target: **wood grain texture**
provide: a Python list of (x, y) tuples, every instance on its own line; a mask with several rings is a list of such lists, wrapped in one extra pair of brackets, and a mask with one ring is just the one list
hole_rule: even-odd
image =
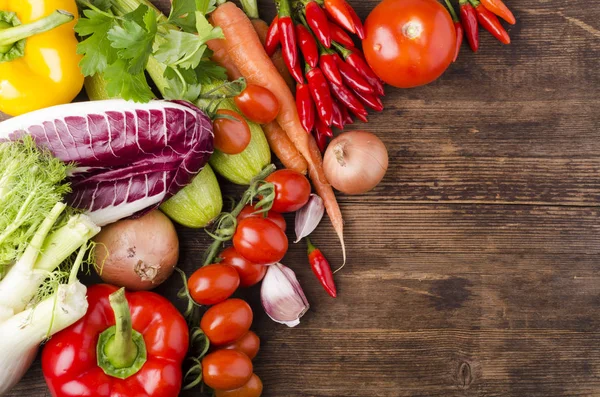
[[(519, 22), (509, 29), (514, 44), (503, 47), (482, 31), (482, 48), (476, 56), (465, 47), (460, 58), (441, 79), (426, 87), (409, 90), (388, 89), (383, 114), (372, 115), (366, 128), (378, 134), (388, 146), (391, 161), (388, 175), (376, 190), (364, 196), (339, 197), (345, 216), (350, 263), (337, 277), (340, 298), (327, 298), (305, 262), (304, 246), (293, 246), (284, 261), (298, 273), (312, 307), (298, 328), (291, 329), (272, 323), (260, 309), (258, 289), (240, 292), (252, 303), (256, 316), (254, 327), (264, 343), (254, 368), (265, 383), (264, 397), (403, 397), (543, 397), (600, 396), (600, 373), (600, 278), (597, 271), (600, 252), (600, 75), (597, 58), (600, 51), (600, 3), (581, 0), (508, 1)], [(181, 266), (190, 274), (198, 265), (208, 240), (203, 232), (179, 228), (182, 244)], [(48, 396), (38, 360), (10, 396)], [(313, 238), (335, 265), (342, 258), (331, 227), (325, 221)], [(350, 1), (364, 18), (379, 1), (354, 0)], [(180, 281), (172, 279), (157, 290), (173, 299)], [(265, 20), (275, 15), (271, 0), (260, 0), (260, 10)], [(226, 194), (238, 191), (225, 186)]]

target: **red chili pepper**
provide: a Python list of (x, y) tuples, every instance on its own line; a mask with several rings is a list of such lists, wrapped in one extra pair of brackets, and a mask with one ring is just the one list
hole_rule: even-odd
[(333, 119), (332, 124), (337, 128), (341, 130), (343, 130), (345, 126), (345, 117), (342, 110), (342, 107), (337, 100), (333, 100)]
[(363, 104), (372, 109), (378, 112), (381, 112), (384, 108), (383, 103), (380, 98), (373, 94), (369, 94), (363, 93), (360, 92), (355, 90), (354, 93), (361, 101)]
[(339, 101), (339, 106), (341, 110), (344, 121), (344, 126), (348, 124), (354, 124), (354, 120), (350, 114), (347, 107), (343, 104), (340, 102)]
[(513, 14), (508, 7), (504, 4), (502, 0), (480, 0), (484, 7), (510, 24), (513, 25), (517, 22)]
[(496, 15), (491, 12), (484, 7), (478, 0), (470, 0), (471, 3), (475, 8), (477, 15), (478, 23), (482, 26), (488, 31), (497, 39), (504, 44), (510, 44), (510, 38), (507, 32), (501, 24)]
[(356, 91), (362, 92), (368, 94), (374, 93), (374, 89), (354, 68), (341, 59), (339, 55), (335, 54), (334, 56), (340, 72), (346, 85)]
[(352, 33), (356, 33), (356, 26), (350, 10), (351, 8), (348, 3), (344, 0), (324, 0), (324, 6), (326, 11), (337, 24)]
[(320, 43), (327, 48), (330, 48), (331, 44), (331, 34), (327, 17), (324, 11), (318, 3), (314, 1), (309, 1), (305, 7), (305, 13), (308, 24)]
[(342, 54), (347, 63), (353, 67), (369, 84), (370, 86), (374, 88), (376, 94), (380, 96), (385, 96), (384, 87), (382, 82), (379, 78), (373, 71), (364, 58), (360, 53), (360, 50), (356, 49), (353, 50), (347, 50), (349, 54)]
[(329, 263), (320, 250), (311, 243), (310, 239), (306, 238), (308, 249), (308, 254), (309, 262), (314, 273), (326, 291), (330, 296), (335, 298), (337, 296), (337, 292), (331, 268)]
[(351, 16), (352, 20), (354, 24), (357, 36), (362, 40), (364, 40), (366, 36), (364, 26), (360, 18), (357, 14), (353, 7), (347, 3), (347, 7)]
[(348, 48), (354, 48), (355, 45), (351, 37), (338, 26), (330, 22), (330, 29), (332, 41), (337, 42)]
[(267, 32), (264, 48), (270, 58), (274, 54), (277, 48), (280, 44), (280, 36), (278, 24), (278, 20), (279, 20), (277, 16), (275, 16)]
[(479, 36), (478, 21), (477, 14), (474, 8), (469, 2), (469, 0), (459, 0), (459, 3), (461, 19), (467, 40), (471, 48), (475, 52), (477, 52), (479, 47)]
[(298, 24), (296, 27), (296, 33), (300, 49), (304, 57), (304, 59), (312, 68), (317, 67), (319, 59), (319, 53), (316, 41), (309, 30), (302, 24)]
[(327, 129), (331, 130), (321, 119), (317, 118), (315, 122), (315, 129), (313, 130), (313, 134), (317, 143), (320, 153), (324, 153), (328, 143), (329, 143), (329, 139), (327, 137)]
[(278, 27), (280, 34), (280, 39), (282, 47), (283, 57), (287, 67), (292, 75), (299, 83), (303, 82), (301, 70), (298, 67), (299, 63), (297, 49), (297, 41), (294, 24), (291, 15), (289, 0), (279, 0)]
[(298, 84), (296, 87), (296, 103), (297, 109), (301, 122), (307, 133), (310, 133), (313, 129), (315, 122), (315, 108), (314, 103), (311, 96), (309, 86), (306, 84)]
[(446, 5), (450, 13), (455, 27), (456, 35), (456, 41), (455, 54), (453, 60), (455, 63), (459, 54), (463, 39), (464, 34), (464, 30), (462, 25), (457, 15), (453, 6), (449, 0), (445, 0)]
[(335, 84), (342, 85), (343, 83), (342, 77), (340, 73), (333, 53), (329, 52), (321, 51), (319, 66), (326, 78), (330, 81)]
[(167, 299), (153, 292), (126, 292), (113, 286), (103, 284), (91, 286), (87, 291), (88, 309), (86, 315), (76, 323), (53, 336), (45, 345), (42, 357), (42, 369), (52, 397), (98, 396), (129, 396), (170, 397), (179, 395), (182, 382), (181, 366), (188, 349), (188, 329), (185, 319)]
[(332, 124), (333, 114), (332, 98), (327, 81), (321, 70), (318, 68), (313, 68), (307, 71), (306, 76), (312, 97), (316, 106), (318, 116), (323, 122), (329, 126)]
[(343, 104), (357, 117), (364, 122), (368, 122), (367, 118), (368, 112), (364, 107), (361, 102), (348, 88), (343, 85), (337, 85), (330, 83), (331, 90), (336, 98)]

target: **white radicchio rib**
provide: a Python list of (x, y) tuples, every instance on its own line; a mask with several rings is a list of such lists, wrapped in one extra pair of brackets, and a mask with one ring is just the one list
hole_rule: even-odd
[(202, 111), (189, 103), (181, 101), (154, 101), (142, 104), (117, 99), (61, 105), (29, 113), (0, 123), (0, 140), (18, 139), (25, 134), (31, 135), (39, 146), (49, 150), (60, 159), (75, 166), (71, 174), (72, 193), (67, 198), (68, 203), (74, 207), (84, 209), (96, 224), (102, 226), (132, 215), (139, 215), (152, 209), (190, 183), (193, 177), (200, 172), (213, 152), (213, 138), (212, 123)]

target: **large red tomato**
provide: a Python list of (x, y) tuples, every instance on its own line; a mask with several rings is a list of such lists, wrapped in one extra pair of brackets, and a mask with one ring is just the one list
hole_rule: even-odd
[(453, 60), (456, 41), (456, 34), (453, 22), (447, 10), (437, 0), (385, 0), (374, 9), (366, 20), (366, 37), (363, 43), (363, 47), (366, 59), (377, 75), (387, 83), (400, 88), (408, 88), (427, 84), (437, 79), (446, 70)]

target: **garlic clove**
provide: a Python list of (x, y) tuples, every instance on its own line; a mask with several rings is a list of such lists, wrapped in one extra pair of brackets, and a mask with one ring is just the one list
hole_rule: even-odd
[(301, 239), (310, 235), (316, 228), (319, 224), (325, 212), (324, 203), (321, 197), (315, 194), (311, 194), (308, 202), (306, 205), (296, 212), (295, 223), (296, 243), (298, 243)]
[(304, 293), (293, 271), (280, 263), (269, 266), (261, 287), (261, 301), (264, 309), (268, 316), (274, 321), (291, 327), (295, 327), (300, 323), (300, 319), (308, 310), (310, 306)]

